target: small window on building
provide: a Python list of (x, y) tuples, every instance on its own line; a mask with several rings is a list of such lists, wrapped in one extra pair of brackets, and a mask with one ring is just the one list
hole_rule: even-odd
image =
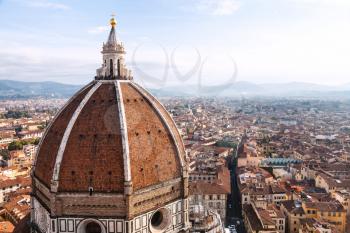
[(55, 222), (56, 221), (52, 220), (52, 231), (55, 232), (56, 231), (55, 226)]

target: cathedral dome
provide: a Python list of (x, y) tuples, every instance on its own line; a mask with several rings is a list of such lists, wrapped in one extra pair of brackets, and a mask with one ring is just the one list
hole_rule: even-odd
[(57, 233), (66, 232), (87, 233), (92, 232), (107, 233), (129, 233), (133, 232), (146, 233), (154, 233), (186, 231), (189, 227), (188, 208), (188, 175), (184, 145), (175, 124), (170, 115), (158, 100), (143, 88), (133, 81), (130, 71), (126, 68), (124, 60), (125, 51), (123, 46), (116, 38), (116, 23), (112, 23), (110, 33), (107, 42), (103, 44), (103, 58), (102, 67), (97, 70), (95, 79), (75, 94), (57, 114), (48, 127), (40, 143), (32, 171), (33, 187), (31, 221), (32, 232), (50, 232)]
[(54, 192), (86, 192), (115, 193), (124, 194), (127, 188), (131, 187), (133, 191), (139, 190), (171, 180), (183, 177), (185, 152), (179, 133), (171, 117), (165, 109), (151, 94), (131, 80), (96, 80), (85, 86), (73, 97), (68, 102), (57, 115), (44, 136), (39, 149), (34, 170), (34, 177), (40, 181)]

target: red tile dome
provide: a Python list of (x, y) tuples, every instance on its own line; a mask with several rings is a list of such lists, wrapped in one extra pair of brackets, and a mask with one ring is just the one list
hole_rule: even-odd
[[(32, 172), (33, 183), (32, 190), (32, 227), (41, 229), (41, 232), (56, 232), (56, 226), (66, 228), (66, 223), (70, 232), (85, 232), (90, 223), (104, 227), (108, 226), (108, 232), (115, 232), (115, 226), (119, 227), (119, 232), (124, 232), (119, 224), (125, 225), (125, 232), (129, 232), (129, 228), (141, 227), (140, 222), (142, 217), (142, 232), (150, 230), (147, 218), (161, 208), (173, 209), (176, 211), (165, 211), (167, 220), (162, 226), (162, 231), (166, 230), (168, 223), (178, 228), (179, 220), (173, 223), (169, 220), (175, 217), (182, 221), (181, 229), (188, 229), (188, 174), (183, 143), (175, 124), (167, 111), (151, 94), (134, 82), (132, 74), (125, 64), (125, 51), (123, 45), (116, 38), (115, 24), (113, 24), (107, 41), (102, 47), (102, 65), (96, 71), (95, 80), (87, 85), (74, 95), (54, 118), (41, 140)], [(181, 214), (183, 220), (175, 216)]]
[(183, 177), (185, 170), (185, 153), (181, 137), (170, 115), (160, 103), (148, 92), (132, 81), (128, 80), (96, 80), (84, 87), (74, 96), (67, 103), (57, 115), (47, 130), (41, 142), (34, 167), (33, 176), (53, 192), (79, 192), (110, 193), (124, 194), (126, 186), (131, 186), (133, 191), (141, 190), (145, 188)]

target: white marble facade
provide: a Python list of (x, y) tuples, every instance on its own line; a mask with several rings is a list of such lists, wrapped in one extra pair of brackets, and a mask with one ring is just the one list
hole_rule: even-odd
[(151, 221), (152, 217), (157, 210), (149, 212), (137, 217), (130, 221), (126, 221), (122, 219), (102, 218), (103, 219), (87, 218), (73, 218), (65, 217), (51, 218), (47, 210), (34, 198), (32, 203), (34, 208), (32, 219), (36, 226), (37, 230), (31, 231), (34, 233), (74, 233), (87, 233), (86, 228), (87, 224), (93, 222), (99, 225), (101, 229), (101, 233), (145, 233), (178, 232), (183, 229), (186, 222), (188, 222), (188, 214), (187, 210), (188, 200), (179, 200), (169, 204), (159, 209), (165, 209), (165, 214), (162, 221), (168, 220), (168, 223), (161, 229), (156, 229), (152, 226)]

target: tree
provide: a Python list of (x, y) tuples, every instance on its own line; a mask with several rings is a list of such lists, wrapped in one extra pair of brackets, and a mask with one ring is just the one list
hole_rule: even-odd
[(223, 141), (217, 141), (216, 144), (216, 146), (221, 147), (233, 148), (234, 150), (237, 146), (237, 144), (233, 143), (235, 142)]
[(10, 151), (17, 150), (22, 150), (23, 148), (23, 143), (20, 141), (15, 141), (11, 142), (8, 146), (8, 150)]
[(1, 157), (2, 155), (3, 160), (7, 160), (6, 161), (10, 158), (10, 151), (6, 149), (1, 149), (0, 152)]
[(15, 132), (18, 133), (22, 131), (23, 129), (24, 128), (20, 125), (16, 127), (15, 128)]
[(38, 145), (40, 141), (40, 138), (35, 138), (31, 143), (31, 144)]
[(16, 119), (23, 118), (27, 118), (31, 117), (29, 113), (25, 111), (17, 111), (9, 110), (8, 112), (4, 114), (4, 117), (7, 118), (12, 118)]

